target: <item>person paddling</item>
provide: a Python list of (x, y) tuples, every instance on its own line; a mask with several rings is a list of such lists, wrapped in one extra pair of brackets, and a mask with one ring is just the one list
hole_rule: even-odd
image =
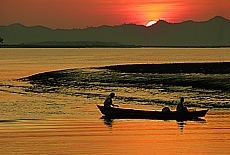
[(112, 94), (111, 92), (104, 102), (104, 107), (109, 108), (117, 106), (118, 108), (118, 105), (113, 104), (112, 98), (113, 99), (115, 97), (115, 93), (112, 92)]

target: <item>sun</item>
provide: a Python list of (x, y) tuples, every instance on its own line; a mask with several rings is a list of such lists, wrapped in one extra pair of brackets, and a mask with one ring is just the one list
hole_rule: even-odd
[(150, 21), (144, 26), (148, 27), (153, 25), (157, 22), (153, 20)]

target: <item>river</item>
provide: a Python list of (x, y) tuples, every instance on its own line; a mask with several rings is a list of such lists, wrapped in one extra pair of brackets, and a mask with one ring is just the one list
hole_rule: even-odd
[[(79, 86), (75, 83), (81, 83), (83, 79), (97, 79), (119, 77), (127, 77), (128, 79), (143, 78), (149, 77), (149, 75), (117, 74), (90, 67), (100, 67), (112, 65), (131, 64), (150, 64), (200, 62), (230, 62), (230, 48), (200, 48), (196, 49), (184, 48), (126, 48), (113, 49), (109, 48), (73, 49), (6, 49), (2, 48), (0, 51), (0, 110), (1, 114), (0, 123), (0, 154), (120, 154), (214, 154), (229, 154), (230, 132), (230, 111), (228, 107), (230, 102), (229, 91), (214, 90), (186, 87), (182, 87), (155, 85), (144, 87), (137, 85), (122, 85), (115, 82), (111, 84), (94, 81), (89, 81), (90, 85)], [(180, 96), (185, 96), (186, 101), (191, 108), (208, 108), (210, 109), (206, 117), (198, 121), (186, 121), (182, 122), (172, 121), (132, 119), (120, 119), (110, 120), (102, 119), (101, 114), (95, 104), (102, 104), (105, 98), (111, 91), (115, 92), (117, 97), (115, 98), (114, 102), (124, 108), (131, 108), (153, 110), (160, 110), (167, 105), (174, 110), (175, 105), (178, 101)], [(28, 81), (24, 81), (18, 80), (35, 74), (45, 78), (44, 72), (65, 75), (60, 81), (62, 85), (54, 86), (49, 84), (43, 85), (34, 85)], [(215, 77), (221, 78), (229, 78), (229, 74), (223, 75), (215, 75)], [(207, 75), (193, 74), (196, 79)], [(179, 76), (177, 75), (162, 75), (165, 76)], [(221, 104), (225, 106), (217, 106)]]

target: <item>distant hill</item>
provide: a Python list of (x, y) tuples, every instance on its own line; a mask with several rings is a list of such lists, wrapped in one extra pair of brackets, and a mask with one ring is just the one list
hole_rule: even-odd
[(101, 46), (104, 44), (108, 46), (111, 42), (114, 46), (127, 45), (145, 46), (176, 47), (209, 47), (230, 46), (230, 20), (218, 16), (206, 21), (202, 22), (186, 21), (179, 23), (169, 23), (165, 21), (160, 20), (155, 24), (150, 27), (146, 27), (142, 25), (128, 24), (117, 26), (109, 26), (91, 27), (84, 29), (73, 29), (69, 30), (63, 29), (55, 29), (55, 30), (40, 26), (29, 27), (19, 24), (14, 24), (7, 26), (0, 26), (0, 35), (4, 40), (4, 44), (13, 45), (19, 44), (30, 45), (36, 44), (37, 45), (42, 45), (43, 42), (47, 45), (52, 44), (66, 44), (71, 43), (71, 46), (74, 42), (78, 44), (88, 42), (92, 45), (96, 45), (98, 42)]

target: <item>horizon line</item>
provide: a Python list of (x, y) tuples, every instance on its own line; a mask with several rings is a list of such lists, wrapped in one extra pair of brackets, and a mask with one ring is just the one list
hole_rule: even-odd
[[(114, 24), (116, 25), (108, 25), (106, 24), (98, 26), (87, 26), (84, 28), (51, 28), (47, 26), (41, 25), (34, 25), (30, 26), (20, 23), (15, 22), (15, 23), (10, 24), (6, 25), (0, 25), (1, 26), (5, 26), (5, 27), (18, 24), (19, 25), (21, 25), (25, 27), (42, 27), (47, 28), (53, 30), (82, 30), (92, 28), (97, 28), (105, 26), (109, 27), (113, 27), (127, 25), (131, 25), (142, 26), (147, 28), (149, 28), (145, 26), (147, 25), (142, 24), (130, 23), (125, 23), (118, 25)], [(148, 26), (150, 27), (154, 26), (152, 25), (155, 25), (161, 21), (163, 21), (170, 24), (178, 24), (183, 23), (189, 21), (191, 21), (195, 23), (200, 23), (209, 21), (216, 18), (221, 18), (226, 20), (230, 20), (230, 19), (224, 17), (219, 15), (217, 15), (209, 19), (201, 21), (197, 21), (189, 19), (188, 20), (184, 20), (180, 22), (169, 22), (163, 19), (158, 19), (155, 24), (151, 25), (153, 26)]]

